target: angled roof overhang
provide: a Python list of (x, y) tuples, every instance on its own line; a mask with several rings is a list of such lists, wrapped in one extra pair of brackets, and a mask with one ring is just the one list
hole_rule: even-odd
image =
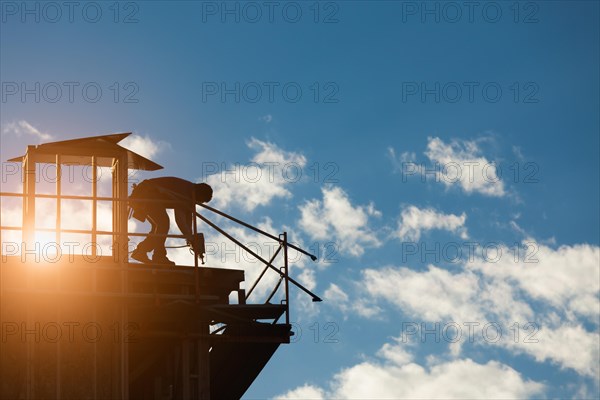
[[(96, 165), (102, 167), (111, 167), (115, 158), (126, 156), (128, 168), (131, 169), (152, 171), (162, 169), (162, 166), (134, 152), (119, 145), (118, 143), (130, 135), (131, 132), (81, 138), (69, 140), (46, 143), (35, 146), (35, 161), (43, 163), (56, 163), (56, 155), (60, 155), (60, 163), (65, 164), (86, 165), (90, 164), (90, 158), (96, 156)], [(22, 162), (26, 155), (10, 159), (11, 162)]]

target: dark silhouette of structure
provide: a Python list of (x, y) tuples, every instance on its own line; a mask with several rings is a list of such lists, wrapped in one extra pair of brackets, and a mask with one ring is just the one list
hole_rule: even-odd
[[(315, 259), (312, 255), (288, 243), (287, 234), (273, 235), (200, 202), (203, 212), (196, 213), (195, 204), (187, 199), (193, 239), (197, 237), (197, 218), (265, 265), (253, 285), (243, 287), (244, 270), (199, 267), (197, 253), (193, 257), (193, 266), (170, 266), (162, 264), (129, 264), (128, 238), (153, 236), (128, 231), (128, 172), (132, 169), (152, 171), (160, 169), (159, 165), (117, 144), (130, 133), (124, 133), (28, 146), (26, 155), (9, 160), (22, 163), (23, 193), (0, 192), (0, 198), (22, 198), (22, 226), (0, 226), (0, 232), (22, 232), (22, 242), (2, 245), (0, 273), (0, 399), (123, 399), (127, 400), (234, 399), (241, 397), (281, 344), (290, 342), (289, 283), (312, 296), (313, 302), (322, 300), (289, 276), (288, 249), (293, 248)], [(279, 245), (267, 261), (206, 217), (204, 211), (217, 214), (275, 241)], [(90, 195), (67, 195), (62, 192), (63, 176), (61, 171), (67, 165), (87, 166), (91, 170)], [(50, 254), (34, 236), (38, 233), (53, 234), (57, 244), (70, 235), (80, 235), (89, 247), (83, 254)], [(92, 212), (91, 229), (67, 229), (63, 227), (63, 204), (66, 200), (89, 204)], [(40, 199), (55, 202), (55, 227), (41, 227), (36, 224), (36, 202)], [(55, 194), (35, 193), (42, 165), (54, 165), (56, 171)], [(111, 172), (111, 196), (99, 196), (97, 183), (99, 167), (109, 167)], [(111, 228), (103, 231), (98, 223), (98, 205), (109, 204), (112, 215)], [(278, 276), (275, 286), (267, 288), (263, 277), (270, 272)], [(267, 291), (267, 300), (253, 302), (258, 285)], [(104, 255), (95, 244), (104, 241), (109, 243), (110, 253)], [(185, 233), (165, 236), (190, 240)]]
[[(145, 180), (135, 186), (131, 195), (129, 204), (133, 211), (133, 217), (142, 222), (148, 221), (152, 224), (150, 235), (137, 245), (131, 256), (135, 260), (145, 263), (166, 264), (175, 264), (167, 258), (165, 243), (169, 229), (170, 222), (166, 209), (173, 209), (177, 226), (195, 252), (202, 257), (205, 252), (198, 239), (193, 236), (192, 229), (192, 222), (194, 218), (195, 205), (208, 202), (212, 199), (213, 189), (205, 183), (195, 184), (180, 178), (170, 177), (163, 177)], [(147, 252), (154, 251), (152, 260), (148, 259)]]

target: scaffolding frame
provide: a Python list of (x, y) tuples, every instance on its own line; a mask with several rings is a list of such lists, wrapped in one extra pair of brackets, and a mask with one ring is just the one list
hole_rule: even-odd
[[(23, 193), (0, 192), (0, 197), (22, 197), (22, 227), (0, 226), (0, 243), (4, 243), (1, 238), (4, 231), (22, 231), (22, 244), (26, 249), (35, 243), (35, 232), (53, 232), (60, 247), (62, 234), (82, 234), (91, 236), (92, 257), (97, 257), (97, 241), (99, 236), (110, 236), (112, 240), (112, 265), (89, 264), (77, 267), (92, 270), (92, 290), (88, 292), (64, 291), (61, 285), (62, 276), (58, 275), (56, 291), (50, 294), (69, 295), (119, 299), (123, 301), (134, 298), (154, 298), (154, 302), (167, 301), (193, 302), (197, 304), (204, 300), (200, 290), (200, 269), (194, 245), (192, 253), (194, 260), (193, 270), (195, 292), (190, 295), (142, 294), (129, 292), (130, 273), (153, 268), (145, 264), (129, 264), (129, 236), (146, 237), (152, 234), (128, 232), (128, 189), (128, 171), (131, 167), (131, 152), (112, 148), (110, 152), (91, 149), (91, 155), (78, 155), (79, 162), (88, 157), (90, 164), (69, 162), (63, 153), (64, 147), (52, 148), (53, 155), (37, 146), (28, 146), (26, 154), (22, 157)], [(180, 200), (182, 204), (190, 206), (193, 211), (192, 225), (193, 237), (198, 238), (198, 218), (264, 264), (264, 268), (246, 293), (244, 289), (238, 290), (238, 303), (244, 306), (268, 270), (274, 270), (280, 278), (264, 303), (268, 305), (283, 284), (285, 326), (290, 326), (289, 284), (292, 284), (311, 296), (313, 301), (322, 301), (319, 297), (289, 276), (288, 248), (292, 248), (316, 260), (315, 256), (288, 242), (287, 231), (276, 236), (205, 204), (197, 204), (193, 199)], [(230, 339), (220, 335), (227, 324), (211, 333), (207, 325), (205, 332), (188, 334), (181, 339), (182, 358), (189, 357), (192, 341), (196, 350), (196, 387), (193, 391), (201, 398), (208, 398), (210, 394), (207, 359), (206, 355), (212, 343)], [(278, 242), (278, 246), (268, 261), (196, 210), (196, 205)], [(91, 196), (63, 195), (62, 168), (65, 164), (71, 165), (88, 166), (92, 168)], [(62, 200), (92, 201), (92, 220), (91, 229), (62, 229)], [(50, 155), (56, 168), (55, 194), (36, 194), (36, 164), (48, 164)], [(54, 228), (36, 228), (36, 199), (56, 199), (56, 219)], [(129, 396), (128, 344), (122, 334), (119, 344), (120, 359), (119, 370), (120, 378), (118, 386), (119, 398), (127, 400)], [(120, 279), (120, 292), (103, 293), (97, 286), (97, 271), (109, 269), (118, 271)], [(112, 197), (98, 196), (98, 168), (105, 165), (109, 157), (112, 176)], [(98, 229), (98, 202), (112, 202), (112, 229), (108, 231)], [(29, 399), (36, 397), (35, 388), (36, 373), (32, 361), (27, 364), (26, 395)], [(61, 398), (63, 394), (61, 383), (61, 355), (64, 350), (58, 341), (56, 348), (56, 398)], [(192, 373), (189, 368), (189, 361), (182, 360), (184, 367), (182, 374), (182, 396), (188, 399), (192, 392), (190, 385)], [(123, 328), (129, 321), (128, 307), (124, 304), (120, 309), (120, 323)], [(94, 354), (94, 398), (98, 398), (96, 348)], [(27, 360), (35, 360), (35, 345), (28, 340), (27, 347)], [(29, 326), (34, 322), (32, 309), (28, 304), (26, 319)], [(283, 251), (283, 266), (279, 269), (273, 265), (276, 258)], [(36, 291), (31, 285), (29, 272), (25, 293), (32, 293)], [(167, 337), (172, 336), (173, 332), (152, 332), (156, 336)], [(185, 238), (184, 235), (167, 233), (166, 238)], [(0, 296), (3, 296), (2, 270), (0, 266)], [(96, 306), (93, 307), (93, 319), (96, 320)], [(60, 319), (60, 309), (57, 309), (57, 319)], [(273, 322), (273, 326), (279, 321), (278, 317)]]

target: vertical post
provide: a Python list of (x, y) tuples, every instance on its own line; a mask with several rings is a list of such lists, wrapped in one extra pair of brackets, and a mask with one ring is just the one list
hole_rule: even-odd
[[(0, 326), (3, 322), (1, 317), (3, 314), (2, 300), (3, 296), (2, 291), (3, 293), (3, 286), (2, 281), (3, 283), (2, 275), (3, 267), (3, 263), (0, 263)], [(3, 368), (2, 364), (3, 356), (2, 358), (3, 350), (3, 343), (0, 337), (0, 375), (4, 374), (3, 373)], [(0, 247), (2, 244), (2, 231), (0, 228)], [(0, 202), (2, 198), (0, 195)]]
[[(56, 241), (59, 247), (61, 247), (61, 205), (62, 183), (62, 173), (61, 158), (60, 154), (56, 154), (55, 162), (56, 170), (56, 224), (55, 222), (56, 230)], [(56, 345), (56, 398), (58, 399), (62, 398), (61, 375), (62, 354), (61, 353), (61, 340), (57, 340)], [(61, 274), (62, 268), (58, 267), (57, 276), (57, 292), (61, 291)], [(62, 324), (61, 317), (62, 316), (61, 309), (61, 303), (59, 302), (57, 306), (57, 323)]]
[(56, 172), (56, 196), (57, 194), (56, 203), (56, 239), (58, 246), (60, 246), (61, 240), (61, 204), (62, 182), (61, 183), (62, 176), (61, 157), (58, 153), (55, 160)]
[(112, 179), (112, 208), (112, 250), (113, 262), (118, 264), (119, 260), (120, 254), (118, 247), (118, 237), (117, 230), (119, 225), (118, 224), (118, 188), (117, 190), (118, 182), (118, 159), (113, 157), (111, 169)]
[(127, 163), (127, 154), (123, 153), (113, 159), (113, 232), (113, 255), (116, 253), (115, 263), (116, 262), (126, 268), (128, 261), (128, 244), (127, 209), (128, 183), (127, 176), (128, 172)]
[(23, 187), (23, 242), (29, 245), (34, 244), (35, 232), (35, 189), (36, 173), (35, 150), (35, 146), (28, 146), (26, 154), (24, 158), (23, 165), (24, 178)]
[[(96, 156), (91, 156), (92, 178), (92, 230), (91, 234), (92, 256), (95, 259), (97, 255), (97, 167)], [(98, 394), (98, 345), (96, 340), (93, 344), (94, 349), (93, 366), (93, 398), (97, 400)], [(92, 273), (92, 292), (96, 294), (97, 288), (97, 268), (93, 268)], [(94, 323), (97, 323), (97, 302), (93, 302), (93, 319)]]
[(288, 249), (287, 232), (283, 233), (284, 250), (284, 254), (285, 284), (285, 291), (286, 313), (286, 325), (290, 326), (289, 325), (290, 321), (289, 312), (289, 272), (288, 253)]
[(198, 254), (196, 253), (198, 236), (197, 231), (196, 203), (195, 190), (192, 190), (192, 236), (193, 234), (192, 242), (193, 246), (192, 246), (194, 257), (194, 266), (195, 288), (195, 297), (196, 303), (199, 303), (199, 273)]
[[(56, 341), (56, 369), (55, 367), (56, 375), (56, 399), (60, 399), (63, 398), (62, 393), (62, 368), (61, 370), (62, 356), (61, 341), (60, 339)], [(61, 307), (60, 302), (57, 306), (57, 319), (56, 323), (62, 326), (62, 315), (60, 307)]]
[[(91, 160), (92, 172), (92, 231), (92, 235), (91, 240), (93, 245), (92, 250), (92, 256), (95, 260), (97, 253), (97, 214), (97, 163), (96, 156), (92, 156)], [(94, 268), (94, 279), (95, 277), (95, 270)], [(94, 285), (94, 291), (97, 289)]]
[[(128, 292), (128, 259), (127, 230), (127, 203), (128, 187), (127, 174), (128, 170), (127, 165), (127, 154), (123, 152), (113, 159), (112, 175), (113, 211), (113, 258), (116, 263), (121, 266), (121, 295), (126, 296)], [(128, 345), (124, 334), (120, 334), (120, 370), (121, 374), (120, 385), (121, 392), (120, 395), (121, 399), (128, 400), (129, 396), (128, 357)], [(119, 329), (124, 329), (128, 322), (128, 315), (127, 300), (124, 298), (120, 305), (121, 322)]]
[[(36, 171), (35, 146), (28, 146), (23, 165), (24, 178), (23, 187), (23, 240), (26, 251), (35, 245), (35, 191)], [(27, 357), (26, 364), (26, 398), (35, 398), (35, 366), (36, 362), (35, 355), (35, 342), (28, 334), (26, 348)], [(26, 307), (26, 316), (27, 326), (30, 330), (34, 323), (34, 318), (31, 301), (28, 301)], [(32, 291), (31, 273), (31, 269), (27, 268), (27, 289)]]

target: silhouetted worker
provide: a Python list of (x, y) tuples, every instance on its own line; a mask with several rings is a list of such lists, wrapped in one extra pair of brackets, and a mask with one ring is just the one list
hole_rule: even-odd
[[(197, 242), (193, 236), (192, 227), (195, 209), (195, 203), (206, 203), (212, 199), (213, 190), (208, 184), (204, 183), (195, 184), (186, 180), (174, 177), (162, 177), (145, 180), (135, 186), (130, 197), (129, 205), (133, 210), (133, 217), (142, 222), (149, 221), (151, 225), (150, 235), (138, 244), (136, 249), (132, 252), (131, 257), (136, 260), (145, 263), (174, 264), (167, 256), (165, 244), (170, 225), (170, 219), (165, 209), (174, 209), (176, 223), (181, 232), (198, 255), (202, 254), (199, 249), (195, 247)], [(152, 261), (149, 259), (147, 253), (153, 251)]]

